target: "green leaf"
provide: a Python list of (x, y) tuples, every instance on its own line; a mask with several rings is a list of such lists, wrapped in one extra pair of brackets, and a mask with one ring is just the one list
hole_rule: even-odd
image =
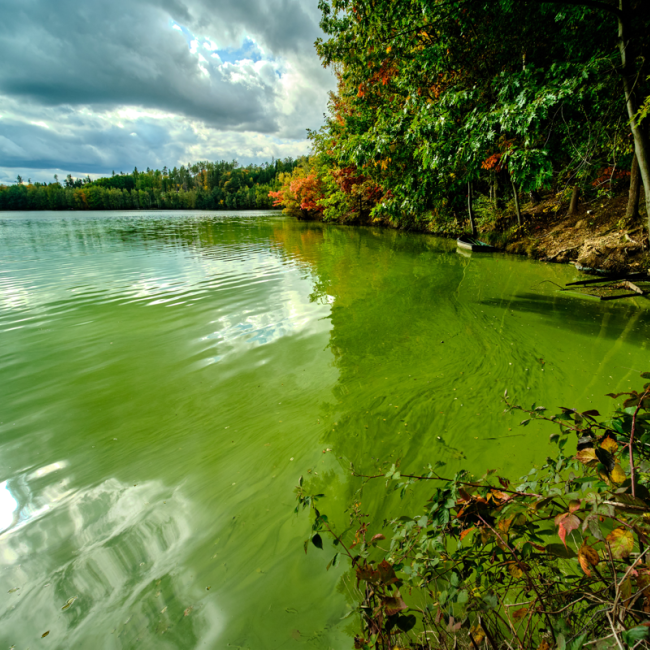
[(585, 642), (589, 636), (589, 633), (584, 633), (578, 637), (573, 641), (569, 647), (569, 650), (581, 650)]
[(311, 540), (314, 545), (315, 546), (320, 549), (323, 549), (323, 544), (321, 536), (319, 534), (315, 534), (312, 538)]
[(404, 632), (410, 631), (416, 624), (417, 620), (415, 616), (411, 614), (406, 616), (398, 616), (396, 623), (397, 627)]
[(568, 559), (577, 557), (576, 553), (570, 548), (566, 547), (562, 544), (550, 544), (545, 547), (545, 549), (547, 552), (557, 557), (564, 558)]
[(621, 637), (623, 641), (628, 647), (632, 647), (638, 642), (644, 639), (648, 638), (649, 629), (645, 626), (639, 626), (626, 631), (621, 633)]

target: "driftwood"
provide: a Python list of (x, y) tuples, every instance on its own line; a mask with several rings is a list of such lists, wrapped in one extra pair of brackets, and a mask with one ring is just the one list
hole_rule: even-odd
[(588, 286), (592, 286), (596, 289), (611, 289), (613, 290), (625, 288), (633, 292), (619, 295), (599, 296), (601, 301), (607, 301), (630, 297), (645, 296), (647, 292), (629, 280), (634, 279), (649, 279), (647, 274), (642, 272), (637, 272), (624, 275), (618, 277), (612, 276), (605, 278), (601, 278), (572, 282), (565, 285), (567, 287), (579, 286), (583, 287)]
[(587, 280), (584, 280), (568, 283), (564, 286), (582, 286), (594, 284), (610, 282), (624, 280), (635, 279), (643, 277), (648, 277), (646, 273), (639, 272), (621, 275), (615, 275), (604, 277)]

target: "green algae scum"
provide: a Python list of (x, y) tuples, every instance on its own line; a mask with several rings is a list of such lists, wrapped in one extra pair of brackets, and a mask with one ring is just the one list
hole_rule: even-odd
[[(372, 470), (401, 458), (402, 468), (415, 469), (443, 459), (450, 470), (496, 468), (515, 476), (546, 456), (549, 431), (534, 424), (524, 429), (504, 413), (500, 400), (505, 388), (521, 402), (608, 409), (607, 392), (628, 390), (648, 366), (647, 341), (650, 313), (644, 298), (604, 304), (558, 292), (557, 287), (578, 278), (573, 267), (541, 264), (499, 254), (459, 255), (455, 242), (400, 232), (299, 222), (272, 212), (216, 213), (20, 213), (0, 214), (0, 645), (22, 648), (171, 648), (350, 648), (349, 595), (340, 581), (345, 565), (324, 571), (331, 554), (301, 551), (309, 528), (307, 516), (293, 514), (297, 478), (308, 473), (326, 495), (330, 511), (342, 510), (356, 486), (347, 468)], [(380, 488), (371, 502), (373, 520), (388, 516), (391, 501)]]

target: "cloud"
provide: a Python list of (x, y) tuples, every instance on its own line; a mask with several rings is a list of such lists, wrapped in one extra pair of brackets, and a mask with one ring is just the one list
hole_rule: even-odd
[(306, 152), (305, 129), (319, 127), (332, 81), (331, 73), (322, 69), (312, 46), (319, 34), (317, 0), (220, 0), (216, 3), (199, 0), (115, 0), (110, 3), (83, 3), (77, 0), (14, 2), (0, 0), (0, 147), (0, 164), (7, 168), (63, 169), (102, 174), (116, 167), (125, 168), (168, 165), (220, 153), (241, 159), (289, 151), (293, 142), (295, 155)]

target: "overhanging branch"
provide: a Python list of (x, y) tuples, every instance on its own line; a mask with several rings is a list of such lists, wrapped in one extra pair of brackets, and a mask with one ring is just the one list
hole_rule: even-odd
[(615, 15), (619, 20), (623, 20), (624, 16), (622, 11), (616, 7), (604, 2), (601, 2), (597, 0), (537, 0), (538, 3), (567, 4), (569, 5), (582, 6), (594, 9), (607, 11)]

